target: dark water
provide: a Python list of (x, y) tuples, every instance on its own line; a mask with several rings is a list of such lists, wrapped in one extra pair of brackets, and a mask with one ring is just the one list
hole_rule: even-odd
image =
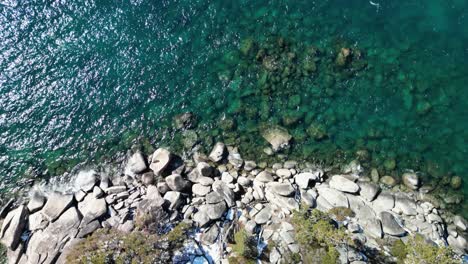
[[(377, 167), (380, 173), (398, 176), (405, 168), (421, 171), (425, 181), (444, 185), (444, 176), (459, 175), (468, 180), (468, 116), (468, 2), (463, 0), (355, 1), (152, 1), (140, 0), (118, 1), (9, 1), (1, 0), (0, 5), (0, 173), (3, 184), (14, 184), (18, 179), (34, 174), (61, 174), (79, 162), (111, 159), (137, 144), (146, 151), (160, 142), (182, 150), (183, 137), (208, 145), (217, 140), (238, 144), (246, 157), (266, 157), (261, 150), (268, 145), (260, 136), (259, 128), (267, 124), (278, 124), (287, 128), (294, 138), (292, 148), (283, 152), (291, 157), (328, 162), (355, 159), (357, 150), (367, 150), (369, 158), (363, 161), (370, 167)], [(172, 126), (173, 115), (191, 110), (197, 117), (196, 133), (177, 134)], [(350, 48), (352, 55), (343, 66), (337, 66), (336, 59), (342, 48)]]

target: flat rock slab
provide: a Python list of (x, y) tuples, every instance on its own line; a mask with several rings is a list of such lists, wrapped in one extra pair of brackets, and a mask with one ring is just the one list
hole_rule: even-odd
[(46, 201), (46, 198), (43, 194), (38, 191), (34, 191), (31, 196), (29, 201), (27, 207), (30, 213), (33, 213), (41, 209), (44, 205)]
[(296, 185), (297, 184), (301, 189), (307, 189), (312, 182), (317, 180), (319, 179), (319, 175), (318, 173), (313, 173), (307, 172), (298, 174), (294, 177)]
[(80, 171), (77, 176), (75, 180), (75, 186), (81, 189), (85, 192), (87, 192), (91, 191), (97, 182), (98, 180), (96, 172), (93, 170), (88, 170), (86, 171)]
[(27, 220), (28, 212), (26, 207), (22, 205), (14, 210), (9, 212), (4, 220), (2, 226), (1, 235), (1, 239), (2, 243), (12, 250), (16, 249), (20, 241), (20, 237), (22, 233), (25, 226)]
[(217, 220), (221, 218), (227, 210), (226, 204), (224, 201), (219, 203), (213, 204), (208, 204), (202, 205), (199, 207), (199, 211), (202, 212), (206, 213), (207, 216), (212, 220)]
[(52, 192), (47, 198), (48, 199), (46, 203), (41, 212), (46, 216), (48, 220), (53, 222), (54, 221), (72, 204), (74, 198), (73, 195), (69, 195), (61, 194), (56, 192)]
[(345, 177), (340, 175), (333, 175), (329, 183), (330, 187), (343, 192), (352, 193), (357, 193), (360, 189), (359, 185)]
[(348, 198), (341, 192), (337, 190), (327, 187), (318, 187), (317, 189), (319, 194), (319, 198), (323, 198), (325, 200), (331, 205), (334, 207), (349, 207), (349, 205)]
[(255, 180), (261, 182), (266, 183), (275, 181), (274, 180), (272, 174), (266, 171), (262, 171), (256, 176)]
[(384, 233), (387, 234), (394, 236), (402, 236), (406, 234), (406, 232), (400, 225), (397, 221), (394, 215), (389, 212), (385, 211), (380, 213), (380, 217), (382, 224), (382, 228)]
[(270, 206), (266, 206), (258, 212), (255, 216), (254, 221), (258, 224), (264, 224), (268, 222), (272, 216), (272, 210)]
[(103, 198), (97, 199), (99, 198), (93, 197), (95, 196), (90, 194), (85, 197), (83, 201), (78, 204), (78, 208), (83, 217), (83, 224), (87, 224), (92, 221), (98, 219), (106, 214), (107, 210), (107, 205), (105, 199)]
[(269, 190), (273, 192), (282, 196), (292, 196), (295, 192), (295, 190), (290, 183), (285, 182), (283, 183), (276, 182), (272, 182), (267, 184), (267, 191)]
[(374, 200), (380, 190), (380, 188), (377, 184), (369, 182), (359, 182), (360, 190), (360, 195), (369, 202)]
[(389, 211), (393, 209), (395, 205), (395, 198), (391, 193), (383, 192), (371, 203), (371, 205), (373, 209), (376, 213), (379, 213), (383, 211)]

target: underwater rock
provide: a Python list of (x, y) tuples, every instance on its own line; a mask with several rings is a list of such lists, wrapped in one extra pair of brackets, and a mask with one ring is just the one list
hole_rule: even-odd
[(244, 55), (248, 55), (250, 51), (251, 51), (254, 46), (254, 42), (252, 38), (246, 38), (248, 39), (243, 39), (240, 44), (240, 52)]
[(272, 145), (272, 147), (273, 151), (277, 151), (288, 147), (289, 143), (292, 138), (292, 137), (288, 132), (288, 130), (282, 127), (278, 126), (274, 126), (264, 130), (262, 133), (262, 137)]
[(174, 124), (177, 129), (190, 129), (195, 127), (197, 123), (196, 118), (194, 114), (190, 112), (186, 112), (175, 116), (174, 119)]
[(384, 168), (388, 171), (393, 171), (396, 167), (396, 162), (394, 158), (390, 158), (386, 160), (385, 160), (383, 164)]
[(327, 138), (327, 132), (325, 126), (321, 124), (313, 123), (306, 129), (307, 134), (316, 140), (320, 140), (325, 138), (326, 136)]
[(229, 131), (233, 130), (236, 126), (236, 123), (234, 119), (230, 118), (223, 118), (223, 119), (219, 121), (219, 127), (224, 131)]
[(186, 130), (182, 132), (182, 140), (184, 147), (188, 149), (192, 149), (198, 142), (198, 134), (193, 130)]
[(452, 188), (456, 190), (460, 188), (462, 184), (462, 178), (459, 176), (453, 176), (450, 181), (450, 184)]
[(341, 48), (341, 49), (337, 56), (335, 60), (335, 64), (340, 67), (342, 67), (346, 66), (349, 62), (351, 58), (351, 49), (347, 48)]
[(267, 56), (263, 58), (262, 64), (265, 69), (269, 71), (276, 71), (279, 67), (279, 63), (277, 59), (273, 56)]

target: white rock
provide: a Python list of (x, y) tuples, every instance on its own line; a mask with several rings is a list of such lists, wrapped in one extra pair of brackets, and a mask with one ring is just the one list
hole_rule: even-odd
[(285, 148), (289, 146), (289, 142), (292, 138), (292, 137), (285, 128), (278, 126), (274, 126), (267, 129), (262, 132), (262, 136), (265, 140), (271, 144), (273, 151), (277, 151), (281, 149)]
[(88, 192), (92, 190), (94, 187), (98, 179), (97, 178), (96, 172), (93, 170), (88, 170), (86, 171), (80, 171), (77, 176), (75, 180), (75, 185), (78, 189), (82, 189), (84, 192)]
[(1, 232), (1, 240), (3, 244), (11, 250), (15, 250), (17, 248), (20, 241), (20, 237), (26, 224), (28, 215), (27, 208), (22, 205), (17, 208), (9, 212), (3, 222)]
[(147, 169), (146, 161), (141, 152), (136, 152), (129, 159), (125, 168), (125, 173), (132, 176), (136, 174), (139, 174), (143, 172)]
[(322, 198), (326, 200), (331, 206), (336, 207), (349, 207), (349, 204), (348, 199), (342, 192), (323, 186), (317, 187), (317, 189), (319, 194), (319, 198)]
[(47, 198), (47, 201), (44, 207), (41, 212), (47, 217), (49, 221), (55, 221), (71, 204), (73, 200), (73, 195), (64, 195), (56, 192), (52, 192)]
[(211, 190), (211, 186), (206, 186), (197, 183), (192, 186), (192, 193), (197, 196), (204, 196), (210, 192)]
[(100, 199), (95, 198), (93, 195), (87, 195), (84, 199), (83, 201), (78, 204), (78, 208), (80, 212), (83, 217), (83, 223), (85, 224), (89, 223), (94, 220), (98, 219), (106, 214), (107, 210), (107, 205), (105, 199), (102, 198)]
[(294, 178), (295, 179), (295, 183), (302, 189), (307, 189), (309, 186), (313, 181), (317, 181), (319, 178), (319, 172), (314, 172), (312, 173), (308, 172), (304, 172), (306, 173), (301, 173), (297, 174)]
[(152, 169), (155, 175), (160, 175), (160, 174), (168, 165), (171, 159), (171, 154), (168, 150), (163, 148), (159, 148), (153, 153), (151, 162), (150, 167), (151, 171)]
[(419, 178), (416, 173), (411, 172), (407, 172), (402, 175), (402, 178), (404, 185), (413, 190), (417, 190), (419, 187), (420, 181), (419, 183)]
[(340, 175), (334, 175), (331, 179), (329, 183), (330, 187), (343, 192), (353, 193), (357, 193), (360, 189), (360, 188), (357, 184), (350, 180)]
[(263, 182), (265, 183), (274, 181), (274, 179), (272, 175), (270, 175), (272, 174), (266, 171), (263, 171), (261, 172), (256, 176), (255, 180), (260, 181), (258, 182)]
[(219, 143), (216, 143), (213, 149), (209, 155), (209, 158), (214, 162), (220, 162), (225, 154), (226, 150), (225, 144), (221, 142), (217, 142)]
[(276, 175), (277, 175), (282, 178), (290, 178), (292, 175), (289, 169), (279, 169), (275, 171)]

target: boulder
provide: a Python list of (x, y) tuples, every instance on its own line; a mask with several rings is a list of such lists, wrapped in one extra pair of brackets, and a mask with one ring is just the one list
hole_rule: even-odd
[(392, 187), (396, 185), (397, 184), (396, 180), (392, 177), (387, 175), (388, 176), (384, 176), (380, 178), (380, 183), (381, 183), (389, 187)]
[(402, 180), (405, 186), (412, 190), (417, 190), (419, 187), (420, 181), (419, 183), (419, 178), (417, 174), (412, 172), (407, 172), (402, 175)]
[(96, 184), (98, 180), (96, 172), (93, 170), (89, 170), (85, 171), (80, 171), (77, 176), (75, 180), (75, 185), (78, 189), (82, 189), (84, 192), (88, 192), (92, 190)]
[(412, 199), (405, 197), (396, 197), (395, 202), (395, 206), (393, 210), (394, 211), (400, 214), (411, 216), (417, 215), (417, 208), (416, 203)]
[(177, 129), (188, 129), (193, 128), (195, 127), (197, 122), (194, 114), (190, 112), (186, 112), (186, 113), (179, 114), (174, 117), (174, 124)]
[(231, 152), (233, 153), (229, 153), (228, 158), (228, 162), (236, 168), (241, 168), (243, 166), (244, 162), (244, 161), (239, 153)]
[(217, 142), (209, 155), (209, 159), (213, 161), (214, 162), (218, 162), (222, 160), (226, 152), (226, 148), (224, 143), (220, 142)]
[(146, 186), (147, 186), (154, 183), (154, 173), (152, 172), (148, 172), (144, 173), (141, 177), (141, 182)]
[(161, 206), (164, 204), (164, 200), (161, 195), (159, 191), (158, 187), (157, 187), (153, 185), (149, 185), (147, 188), (146, 193), (146, 199), (151, 200), (153, 204), (157, 206)]
[(334, 175), (331, 179), (329, 183), (330, 187), (343, 192), (352, 193), (357, 193), (360, 189), (360, 187), (354, 182), (340, 175)]
[(256, 177), (255, 180), (265, 183), (274, 181), (274, 179), (270, 172), (265, 171), (261, 171)]
[(276, 170), (275, 174), (280, 177), (282, 178), (286, 178), (286, 179), (291, 177), (292, 175), (291, 171), (288, 169), (283, 169), (285, 168)]
[(308, 206), (312, 208), (314, 208), (316, 205), (316, 200), (313, 194), (312, 190), (306, 190), (308, 191), (302, 190), (301, 191), (301, 201), (304, 203)]
[(204, 212), (206, 213), (210, 220), (217, 220), (221, 218), (223, 216), (227, 209), (226, 204), (224, 201), (221, 202), (213, 204), (206, 204), (202, 205), (199, 207), (199, 211)]
[(211, 190), (211, 186), (206, 186), (197, 183), (192, 186), (192, 193), (197, 196), (204, 196), (210, 192)]
[(193, 221), (198, 224), (199, 227), (203, 227), (207, 225), (211, 220), (207, 213), (208, 212), (200, 211), (200, 210), (194, 214), (193, 217)]
[(205, 198), (206, 202), (209, 204), (220, 203), (218, 202), (224, 201), (224, 197), (219, 194), (216, 192), (211, 192), (207, 194)]
[(168, 166), (171, 160), (172, 155), (171, 154), (168, 150), (163, 148), (159, 148), (153, 153), (151, 163), (149, 168), (153, 171), (155, 175), (160, 175), (163, 170)]
[(237, 184), (238, 182), (241, 186), (246, 187), (251, 185), (252, 183), (252, 181), (248, 178), (243, 176), (239, 176), (237, 180)]
[(142, 153), (140, 152), (135, 152), (129, 159), (125, 168), (125, 173), (129, 175), (133, 175), (142, 173), (147, 169), (147, 165), (144, 157)]
[(208, 163), (204, 162), (199, 162), (196, 167), (196, 172), (197, 172), (199, 177), (201, 176), (208, 177), (212, 177), (214, 173), (214, 169)]
[(177, 191), (179, 192), (185, 189), (188, 184), (188, 182), (182, 178), (182, 176), (178, 174), (173, 174), (165, 178), (165, 180), (169, 188), (173, 191)]
[(402, 236), (406, 234), (406, 232), (400, 225), (396, 219), (394, 215), (387, 211), (384, 211), (379, 214), (381, 220), (383, 232), (386, 234), (394, 236)]
[(54, 221), (68, 208), (69, 208), (73, 201), (73, 195), (67, 195), (56, 192), (55, 192), (48, 194), (47, 201), (41, 212), (46, 216), (49, 221)]
[(33, 213), (41, 209), (44, 205), (46, 201), (46, 197), (40, 192), (36, 190), (31, 193), (30, 199), (28, 203), (27, 207), (30, 213)]
[(386, 192), (382, 192), (375, 200), (371, 202), (371, 205), (373, 209), (376, 213), (379, 213), (383, 211), (390, 211), (394, 208), (395, 204), (395, 200), (394, 196), (390, 193)]
[(288, 211), (298, 210), (299, 209), (299, 205), (296, 200), (292, 197), (287, 197), (279, 195), (274, 194), (276, 193), (270, 192), (265, 192), (265, 197), (270, 203), (275, 205), (279, 207), (280, 209)]
[(217, 180), (213, 183), (212, 187), (213, 191), (222, 196), (229, 207), (231, 207), (235, 205), (235, 196), (234, 191), (230, 188), (224, 182)]
[(103, 198), (98, 199), (92, 195), (87, 195), (83, 201), (78, 204), (78, 209), (83, 217), (83, 224), (85, 225), (89, 223), (94, 220), (98, 219), (105, 215), (107, 212), (107, 205), (105, 199)]
[(258, 212), (255, 216), (254, 221), (258, 224), (264, 224), (268, 222), (272, 216), (272, 210), (270, 206), (266, 206)]
[(468, 221), (466, 221), (462, 216), (458, 215), (457, 215), (453, 217), (453, 222), (457, 229), (461, 230), (462, 231), (467, 231), (468, 227)]
[(271, 182), (267, 184), (267, 191), (271, 191), (282, 196), (292, 196), (295, 192), (295, 190), (290, 183), (286, 182), (282, 183), (276, 182)]
[(175, 210), (182, 205), (183, 201), (182, 197), (180, 192), (172, 191), (168, 191), (164, 196), (164, 200), (166, 200), (168, 204), (168, 209), (171, 210)]
[(104, 192), (103, 191), (99, 186), (95, 186), (93, 190), (93, 196), (96, 198), (102, 198), (104, 196)]
[(295, 181), (299, 188), (303, 189), (307, 189), (313, 181), (316, 181), (320, 179), (321, 173), (320, 171), (315, 171), (317, 172), (310, 172), (300, 173), (298, 174), (294, 177)]
[(209, 228), (204, 231), (201, 236), (201, 240), (203, 244), (208, 245), (212, 245), (217, 239), (219, 235), (220, 231), (219, 227), (215, 224)]
[(370, 218), (366, 221), (362, 221), (361, 224), (363, 228), (365, 234), (366, 234), (374, 238), (379, 238), (379, 239), (383, 237), (382, 225), (380, 220), (375, 218)]
[(380, 190), (380, 188), (377, 184), (369, 182), (359, 182), (360, 191), (360, 195), (369, 202), (374, 200)]
[(262, 133), (262, 137), (269, 143), (271, 144), (273, 151), (277, 151), (285, 148), (289, 146), (289, 143), (292, 138), (292, 137), (285, 128), (278, 126), (274, 126), (264, 130)]
[(82, 227), (80, 229), (79, 233), (77, 234), (77, 238), (83, 238), (91, 234), (95, 231), (101, 227), (101, 225), (99, 221), (97, 219), (86, 224)]
[(1, 232), (1, 242), (7, 247), (12, 250), (14, 250), (17, 248), (20, 241), (20, 237), (22, 233), (27, 221), (28, 213), (27, 208), (22, 205), (17, 208), (9, 212), (3, 222)]
[(349, 206), (349, 202), (347, 197), (341, 192), (331, 188), (323, 186), (317, 187), (317, 189), (319, 194), (319, 198), (323, 198), (324, 199), (333, 207), (344, 207), (348, 208)]

